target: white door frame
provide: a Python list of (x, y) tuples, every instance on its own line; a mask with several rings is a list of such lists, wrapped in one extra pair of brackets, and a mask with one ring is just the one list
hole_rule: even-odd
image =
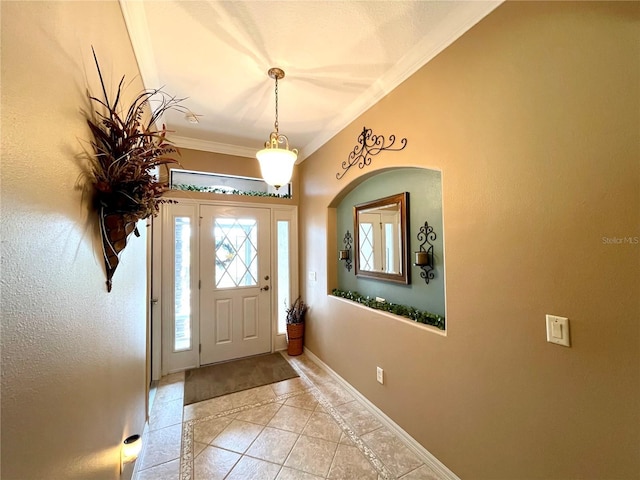
[(161, 311), (162, 289), (162, 229), (163, 225), (162, 216), (151, 217), (151, 225), (149, 238), (151, 243), (150, 254), (151, 284), (149, 302), (149, 306), (151, 313), (151, 321), (150, 344), (149, 346), (151, 359), (151, 380), (156, 381), (161, 378), (162, 340), (161, 329), (162, 309)]
[[(162, 281), (161, 288), (163, 293), (161, 309), (162, 313), (162, 376), (171, 373), (199, 366), (199, 291), (198, 287), (199, 277), (199, 262), (196, 261), (199, 249), (199, 204), (191, 202), (181, 201), (177, 204), (169, 204), (163, 205), (162, 214), (163, 231), (162, 240)], [(174, 288), (174, 275), (175, 249), (174, 228), (172, 228), (176, 217), (185, 217), (190, 219), (191, 235), (189, 244), (190, 250), (190, 296), (189, 301), (191, 317), (190, 328), (191, 332), (189, 349), (174, 351), (173, 342), (175, 301)]]
[[(187, 362), (180, 366), (168, 368), (166, 356), (166, 345), (170, 339), (168, 334), (172, 334), (169, 323), (173, 316), (172, 310), (173, 292), (172, 265), (167, 260), (167, 249), (173, 250), (173, 244), (167, 244), (168, 237), (173, 235), (172, 231), (167, 232), (171, 204), (162, 204), (159, 216), (154, 220), (152, 261), (155, 263), (153, 267), (154, 285), (161, 285), (152, 292), (152, 298), (157, 299), (159, 303), (154, 307), (154, 313), (161, 312), (152, 318), (152, 329), (154, 340), (151, 354), (153, 363), (152, 380), (158, 380), (160, 376), (194, 367), (200, 366), (199, 346), (200, 342), (198, 328), (192, 330), (192, 344), (195, 349)], [(277, 221), (289, 221), (289, 244), (290, 286), (289, 299), (295, 299), (299, 293), (298, 230), (298, 207), (294, 205), (283, 205), (263, 203), (222, 201), (195, 199), (175, 198), (179, 205), (189, 205), (195, 208), (196, 216), (198, 221), (200, 217), (200, 205), (231, 206), (269, 209), (271, 226), (271, 264), (272, 280), (270, 292), (271, 298), (271, 352), (286, 348), (286, 333), (278, 333), (278, 310), (284, 308), (277, 304), (278, 297), (277, 270)], [(199, 273), (198, 271), (191, 305), (199, 305), (199, 291), (198, 287)], [(192, 273), (198, 269), (198, 261), (192, 260)], [(200, 226), (197, 220), (195, 236), (198, 239)], [(195, 251), (199, 256), (199, 246), (196, 242)], [(199, 316), (194, 318), (194, 323), (199, 323)]]

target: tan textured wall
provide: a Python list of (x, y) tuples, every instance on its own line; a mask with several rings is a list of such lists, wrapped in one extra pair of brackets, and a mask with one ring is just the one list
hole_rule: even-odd
[[(301, 214), (303, 295), (310, 305), (306, 346), (366, 396), (460, 477), (466, 479), (632, 479), (640, 473), (640, 244), (605, 244), (603, 237), (640, 237), (640, 3), (511, 2), (504, 4), (303, 163)], [(326, 208), (358, 176), (396, 165), (421, 166), (442, 169), (448, 329), (446, 338), (364, 310), (324, 294), (336, 277), (334, 213)], [(364, 124), (378, 134), (409, 138), (406, 151), (382, 153), (365, 170), (353, 169), (340, 181), (334, 175), (353, 147)], [(546, 343), (545, 316), (549, 313), (570, 317), (572, 348)], [(385, 368), (385, 386), (375, 383), (376, 365)], [(309, 271), (319, 272), (317, 282), (307, 281)]]
[(260, 168), (258, 161), (254, 158), (243, 157), (210, 152), (201, 151), (183, 148), (180, 148), (180, 155), (178, 158), (183, 169), (250, 177), (261, 178)]
[(86, 89), (100, 93), (90, 47), (95, 46), (107, 82), (115, 87), (122, 73), (132, 82), (126, 93), (129, 98), (140, 91), (142, 86), (118, 2), (1, 2), (2, 12), (2, 138), (2, 177), (0, 230), (2, 239), (1, 301), (2, 315), (2, 480), (118, 479), (121, 443), (128, 435), (141, 432), (145, 422), (146, 232), (141, 224), (142, 238), (133, 238), (122, 256), (110, 293), (106, 292), (101, 248), (97, 232), (97, 219), (77, 186), (82, 161), (75, 157), (90, 137), (81, 109), (88, 109)]

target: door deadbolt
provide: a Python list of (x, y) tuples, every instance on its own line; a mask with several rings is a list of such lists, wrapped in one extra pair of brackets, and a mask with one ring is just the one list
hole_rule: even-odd
[(269, 278), (269, 275), (265, 275), (264, 280), (269, 280), (270, 276)]

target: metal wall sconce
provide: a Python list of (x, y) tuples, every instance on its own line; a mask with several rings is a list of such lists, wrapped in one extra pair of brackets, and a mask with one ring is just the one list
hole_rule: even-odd
[(142, 443), (141, 436), (137, 434), (127, 437), (123, 442), (121, 448), (121, 474), (124, 470), (125, 464), (132, 463), (137, 459), (142, 447)]
[[(420, 245), (420, 250), (415, 252), (415, 260), (414, 265), (422, 269), (420, 276), (425, 280), (426, 284), (429, 284), (429, 280), (434, 279), (435, 275), (434, 270), (434, 248), (431, 242), (436, 240), (436, 235), (432, 228), (434, 227), (429, 226), (427, 221), (425, 221), (424, 226), (421, 227), (417, 236), (418, 240), (422, 242)], [(425, 245), (429, 245), (426, 248)]]
[(346, 269), (350, 272), (352, 265), (351, 251), (353, 242), (353, 238), (348, 229), (343, 240), (344, 245), (346, 249), (339, 250), (339, 255), (338, 257), (340, 261), (345, 261), (345, 265)]

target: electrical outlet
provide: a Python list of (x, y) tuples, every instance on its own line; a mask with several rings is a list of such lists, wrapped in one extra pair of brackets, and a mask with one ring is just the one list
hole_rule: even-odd
[(382, 368), (381, 367), (377, 367), (377, 380), (380, 384), (384, 384), (384, 372)]

